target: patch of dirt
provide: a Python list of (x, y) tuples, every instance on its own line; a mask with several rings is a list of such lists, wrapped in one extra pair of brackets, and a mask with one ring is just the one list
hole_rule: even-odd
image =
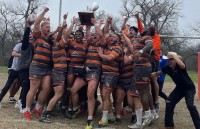
[[(33, 115), (33, 120), (30, 122), (25, 121), (23, 114), (20, 114), (18, 109), (15, 109), (14, 106), (16, 104), (10, 104), (8, 101), (9, 92), (4, 98), (2, 102), (3, 106), (1, 110), (0, 108), (0, 129), (52, 129), (84, 129), (86, 125), (87, 115), (81, 116), (77, 119), (69, 120), (65, 118), (61, 115), (60, 116), (51, 118), (56, 122), (50, 124), (40, 123)], [(190, 115), (185, 103), (185, 99), (182, 99), (177, 105), (175, 109), (174, 116), (175, 125), (176, 129), (194, 129), (194, 126)], [(164, 103), (163, 99), (160, 98), (161, 111), (159, 113), (160, 118), (156, 121), (150, 126), (145, 128), (148, 129), (160, 129), (164, 124), (165, 103)], [(113, 124), (109, 124), (109, 125), (106, 129), (124, 129), (129, 127), (127, 127), (130, 123), (131, 113), (125, 116), (122, 116), (122, 123), (119, 127)], [(174, 87), (174, 83), (172, 82), (166, 82), (164, 86), (164, 87), (163, 91), (168, 94), (172, 91)], [(3, 73), (0, 73), (0, 88), (1, 90), (7, 80), (7, 74)], [(98, 113), (98, 117), (97, 115), (94, 119), (97, 123), (101, 116), (101, 107), (100, 107)], [(197, 107), (198, 111), (200, 111), (200, 102), (195, 100), (195, 104)], [(16, 99), (19, 98), (19, 91), (15, 97)], [(195, 83), (196, 85), (197, 87), (197, 83)]]

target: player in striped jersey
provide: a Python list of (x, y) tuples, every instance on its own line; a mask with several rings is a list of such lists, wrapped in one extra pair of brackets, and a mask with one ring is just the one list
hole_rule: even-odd
[[(103, 48), (99, 48), (99, 52), (98, 50), (99, 55), (102, 59), (102, 74), (100, 82), (101, 93), (103, 104), (103, 114), (102, 118), (98, 123), (98, 124), (100, 127), (109, 125), (108, 124), (108, 114), (111, 103), (110, 96), (113, 90), (116, 89), (117, 81), (119, 77), (119, 72), (120, 64), (122, 60), (122, 56), (123, 52), (120, 44), (121, 38), (120, 36), (116, 34), (112, 34), (111, 36), (110, 34), (110, 39), (108, 43), (106, 44), (105, 45), (104, 50)], [(109, 27), (112, 21), (112, 17), (108, 17), (104, 29), (104, 34), (106, 38), (109, 34)], [(112, 112), (109, 116), (113, 116)]]
[(60, 29), (59, 27), (59, 32), (57, 36), (55, 35), (50, 36), (51, 40), (50, 42), (53, 42), (54, 46), (53, 44), (52, 54), (53, 52), (53, 60), (54, 66), (52, 72), (52, 84), (54, 92), (54, 95), (49, 102), (39, 121), (48, 123), (52, 122), (49, 117), (52, 110), (58, 101), (62, 96), (64, 92), (65, 83), (67, 71), (67, 60), (65, 48), (65, 41), (61, 38), (62, 36), (62, 32), (66, 27), (65, 23)]
[(42, 112), (42, 108), (45, 100), (47, 96), (48, 92), (50, 88), (50, 84), (51, 76), (50, 77), (52, 67), (51, 66), (52, 58), (51, 60), (52, 51), (51, 53), (52, 47), (52, 43), (51, 45), (48, 41), (48, 37), (50, 33), (50, 25), (49, 21), (42, 21), (44, 17), (44, 16), (49, 9), (46, 7), (37, 18), (35, 22), (33, 30), (33, 34), (35, 39), (34, 44), (34, 53), (33, 60), (31, 64), (29, 72), (30, 84), (30, 89), (27, 95), (26, 104), (26, 108), (24, 114), (26, 120), (31, 120), (32, 118), (31, 119), (30, 109), (34, 99), (34, 97), (36, 93), (40, 86), (41, 86), (41, 90), (38, 97), (38, 102), (37, 100), (36, 106), (33, 111), (36, 115), (37, 118), (39, 118)]

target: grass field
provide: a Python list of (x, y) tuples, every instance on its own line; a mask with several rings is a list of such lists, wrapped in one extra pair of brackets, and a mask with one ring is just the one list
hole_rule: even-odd
[[(2, 109), (0, 109), (0, 129), (84, 129), (86, 124), (87, 117), (86, 114), (82, 115), (76, 119), (70, 120), (65, 118), (61, 115), (52, 118), (53, 121), (54, 119), (54, 123), (48, 124), (40, 123), (33, 115), (33, 120), (30, 122), (25, 121), (23, 114), (20, 114), (18, 109), (14, 109), (14, 104), (10, 104), (8, 101), (9, 92), (5, 97), (2, 102), (3, 104)], [(174, 114), (174, 118), (176, 129), (195, 129), (193, 124), (188, 110), (185, 104), (185, 100), (183, 98), (176, 107)], [(150, 126), (145, 128), (146, 129), (159, 129), (163, 126), (164, 122), (165, 104), (165, 102), (160, 98), (161, 107), (161, 111), (159, 113), (160, 118), (156, 121)], [(129, 114), (125, 116), (122, 116), (122, 124), (117, 126), (118, 125), (111, 124), (106, 128), (103, 129), (127, 129), (127, 127), (130, 123), (130, 120), (131, 114)], [(7, 78), (7, 68), (3, 67), (0, 67), (0, 89), (3, 89), (2, 88), (6, 82)], [(174, 83), (167, 76), (163, 91), (168, 95), (173, 89), (174, 87)], [(196, 87), (197, 85), (197, 73), (195, 72), (188, 72), (195, 83)], [(101, 107), (99, 107), (98, 114), (94, 118), (95, 124), (100, 119), (101, 115)], [(197, 107), (198, 111), (200, 111), (200, 103), (195, 98), (195, 104)], [(15, 97), (16, 99), (19, 98), (19, 92)], [(100, 97), (99, 98), (101, 101)]]

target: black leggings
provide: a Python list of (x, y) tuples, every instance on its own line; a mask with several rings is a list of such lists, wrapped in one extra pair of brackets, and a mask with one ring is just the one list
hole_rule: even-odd
[(200, 129), (200, 119), (199, 114), (197, 110), (195, 105), (194, 104), (194, 98), (196, 91), (195, 93), (195, 89), (193, 90), (181, 90), (177, 88), (175, 88), (171, 93), (168, 98), (168, 100), (171, 102), (166, 103), (165, 121), (165, 127), (174, 127), (173, 114), (174, 116), (174, 109), (177, 103), (184, 97), (185, 97), (185, 100), (186, 104), (191, 116), (196, 129)]
[(159, 96), (161, 97), (165, 100), (167, 100), (168, 97), (167, 96), (162, 90), (163, 89), (164, 81), (159, 81), (158, 79), (157, 83), (158, 81), (159, 89)]
[(29, 72), (29, 69), (25, 69), (27, 70), (20, 70), (19, 72), (19, 76), (21, 83), (22, 86), (21, 95), (22, 109), (26, 107), (26, 97), (28, 92), (30, 88)]

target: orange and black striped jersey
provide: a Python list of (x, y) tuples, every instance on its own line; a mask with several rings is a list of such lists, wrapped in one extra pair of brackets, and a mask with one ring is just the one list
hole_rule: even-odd
[(120, 45), (118, 45), (112, 46), (110, 45), (106, 47), (104, 51), (104, 54), (108, 55), (112, 55), (115, 59), (115, 60), (111, 62), (109, 61), (102, 60), (102, 71), (103, 73), (107, 73), (119, 76), (119, 69), (122, 62), (123, 53), (122, 49)]
[[(151, 51), (147, 52), (143, 52), (139, 58), (138, 60), (134, 60), (134, 65), (138, 65), (151, 66), (150, 59), (151, 59), (150, 52)], [(148, 40), (138, 42), (134, 44), (134, 53), (136, 53), (140, 51), (140, 50), (144, 48), (147, 43), (152, 43), (152, 40), (150, 39), (146, 39)], [(149, 47), (149, 50), (152, 49), (152, 45), (150, 49)]]
[(131, 64), (122, 64), (121, 68), (120, 69), (120, 74), (119, 79), (122, 80), (132, 79), (133, 75), (133, 62), (129, 63)]
[(101, 58), (98, 53), (98, 50), (100, 46), (100, 45), (99, 41), (98, 43), (94, 43), (90, 42), (92, 43), (87, 43), (89, 44), (86, 57), (85, 65), (88, 67), (102, 68), (101, 67)]
[(66, 54), (67, 56), (65, 49), (65, 43), (63, 39), (61, 39), (57, 45), (53, 47), (53, 52), (52, 50), (53, 55), (53, 58), (54, 68), (67, 68), (67, 58)]
[(86, 43), (77, 43), (77, 42), (70, 39), (67, 41), (68, 47), (70, 49), (68, 49), (70, 61), (69, 65), (76, 66), (82, 66), (84, 65), (87, 51), (88, 44)]
[(52, 61), (52, 46), (50, 45), (45, 37), (41, 36), (41, 32), (40, 31), (38, 32), (33, 32), (34, 40), (35, 38), (34, 45), (34, 53), (33, 60), (32, 62), (42, 65), (46, 66), (50, 66)]
[[(120, 68), (120, 72), (119, 79), (121, 80), (125, 80), (130, 79), (128, 80), (132, 79), (133, 75), (133, 61), (127, 64), (122, 63), (122, 64)], [(127, 53), (126, 56), (130, 56), (131, 54), (127, 52), (125, 53)]]

